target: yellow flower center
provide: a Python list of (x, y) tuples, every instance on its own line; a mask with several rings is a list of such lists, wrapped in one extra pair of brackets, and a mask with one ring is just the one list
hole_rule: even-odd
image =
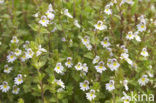
[(117, 66), (117, 63), (113, 63), (114, 66)]
[(42, 22), (45, 22), (45, 20), (42, 20)]
[(19, 82), (23, 80), (19, 78), (18, 80)]
[(143, 83), (145, 80), (145, 78), (142, 78)]
[(7, 88), (7, 85), (4, 85), (3, 88)]
[(12, 55), (10, 57), (12, 60), (14, 56)]
[(144, 28), (146, 26), (142, 25), (141, 24), (141, 28)]
[(58, 66), (57, 69), (60, 69), (60, 66)]

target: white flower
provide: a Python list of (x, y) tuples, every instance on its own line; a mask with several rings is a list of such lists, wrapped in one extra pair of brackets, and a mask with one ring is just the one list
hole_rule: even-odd
[(95, 28), (99, 30), (102, 30), (107, 29), (107, 26), (102, 24), (104, 23), (102, 21), (98, 21), (97, 24), (94, 25)]
[(11, 39), (11, 43), (18, 43), (19, 41), (16, 36), (13, 36), (12, 41)]
[(47, 27), (47, 26), (49, 23), (49, 21), (46, 16), (42, 16), (40, 21), (39, 22), (42, 26)]
[(138, 32), (139, 31), (141, 32), (146, 31), (146, 25), (143, 23), (141, 23), (137, 25)]
[(115, 89), (114, 82), (114, 80), (110, 80), (109, 83), (106, 84), (106, 90), (111, 91)]
[(67, 59), (67, 63), (66, 61), (65, 66), (68, 66), (66, 67), (71, 68), (73, 66), (72, 59), (73, 58), (69, 57)]
[(107, 63), (107, 65), (111, 70), (112, 71), (113, 71), (118, 69), (120, 65), (117, 61), (116, 59), (109, 59)]
[(13, 87), (12, 93), (14, 94), (18, 94), (20, 89), (21, 88), (18, 88), (15, 84)]
[(97, 72), (101, 73), (106, 70), (105, 65), (104, 67), (104, 62), (102, 60), (101, 63), (100, 61), (96, 67), (95, 65), (95, 70), (96, 68)]
[(92, 45), (91, 44), (87, 44), (85, 45), (89, 51), (90, 50), (92, 49)]
[(99, 62), (100, 58), (101, 57), (97, 56), (93, 59), (92, 63), (95, 64)]
[(90, 92), (86, 93), (86, 95), (87, 99), (91, 101), (94, 100), (95, 96), (96, 98), (95, 91), (96, 90), (91, 89)]
[(104, 11), (105, 13), (109, 15), (112, 14), (112, 10), (108, 7), (106, 7)]
[(126, 91), (128, 91), (129, 90), (128, 85), (128, 80), (124, 80), (123, 83), (124, 86)]
[(52, 4), (49, 4), (48, 9), (49, 12), (54, 12), (53, 7), (52, 9)]
[(7, 56), (7, 61), (10, 63), (12, 63), (17, 59), (16, 56), (12, 53)]
[(85, 36), (85, 37), (81, 39), (83, 44), (85, 45), (90, 44), (90, 41), (88, 36)]
[(63, 88), (65, 88), (65, 86), (62, 80), (61, 79), (59, 80), (55, 80), (57, 84), (58, 85), (62, 87)]
[(21, 50), (17, 48), (14, 53), (16, 56), (20, 56), (22, 52)]
[(51, 20), (53, 20), (55, 16), (52, 12), (48, 11), (45, 13), (47, 17)]
[(141, 39), (139, 35), (138, 34), (139, 32), (138, 31), (134, 33), (134, 38), (137, 40), (135, 41), (141, 42)]
[(26, 53), (25, 54), (27, 59), (32, 58), (34, 54), (34, 53), (31, 48), (28, 48)]
[(83, 68), (82, 64), (83, 63), (79, 62), (78, 63), (75, 67), (76, 70), (82, 70)]
[(130, 55), (126, 53), (122, 53), (120, 58), (123, 59), (127, 59), (129, 56)]
[(133, 0), (125, 0), (125, 2), (131, 5), (133, 5), (134, 4)]
[(148, 80), (147, 75), (143, 75), (138, 81), (141, 86), (144, 86), (149, 82), (149, 78)]
[(36, 52), (36, 56), (38, 56), (42, 54), (42, 52), (47, 52), (47, 50), (41, 47), (41, 45), (38, 46), (38, 51)]
[(68, 9), (65, 9), (64, 11), (64, 15), (68, 16), (69, 18), (73, 18), (73, 17), (68, 11)]
[(88, 71), (88, 67), (86, 63), (84, 63), (83, 66), (82, 70), (87, 73)]
[(26, 53), (20, 58), (22, 62), (26, 62), (24, 61), (28, 59), (26, 56)]
[(106, 36), (102, 42), (101, 40), (101, 45), (104, 47), (108, 48), (111, 44), (109, 42), (109, 38), (107, 37)]
[(88, 90), (89, 88), (89, 81), (85, 80), (85, 81), (80, 83), (80, 89), (84, 91)]
[(15, 84), (18, 85), (22, 84), (23, 82), (22, 75), (20, 74), (18, 74), (16, 78), (14, 80)]
[(12, 68), (13, 67), (8, 67), (8, 65), (5, 65), (4, 68), (4, 73), (10, 74), (9, 73), (11, 72)]
[(38, 11), (37, 14), (36, 12), (33, 16), (37, 18), (39, 15)]
[(145, 57), (149, 56), (147, 50), (147, 48), (143, 48), (141, 52), (141, 55)]
[(134, 39), (134, 34), (132, 32), (128, 32), (128, 35), (127, 33), (126, 39), (130, 40)]
[(0, 4), (3, 4), (4, 2), (4, 0), (0, 0)]
[(64, 68), (61, 63), (57, 63), (55, 68), (54, 69), (58, 74), (62, 74), (64, 69)]
[(125, 92), (123, 92), (124, 96), (121, 98), (124, 102), (125, 103), (130, 103), (131, 99), (130, 95), (129, 97)]
[(128, 64), (133, 65), (133, 61), (129, 58), (124, 59), (126, 60)]
[(120, 4), (120, 6), (125, 3), (132, 5), (134, 4), (133, 0), (122, 0)]
[(8, 90), (9, 92), (10, 87), (7, 82), (4, 81), (2, 85), (0, 85), (0, 90), (3, 90), (1, 91), (6, 93)]
[(75, 20), (74, 23), (75, 26), (79, 28), (81, 28), (80, 23), (79, 25), (78, 20)]

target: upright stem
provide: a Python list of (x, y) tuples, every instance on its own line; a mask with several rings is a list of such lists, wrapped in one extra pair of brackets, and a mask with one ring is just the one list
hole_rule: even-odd
[(75, 0), (73, 2), (73, 16), (75, 19), (76, 15), (75, 6)]
[[(41, 94), (42, 103), (44, 103), (44, 92), (42, 78), (40, 81)], [(39, 69), (37, 69), (39, 77), (40, 77), (41, 73), (40, 73)]]
[(81, 10), (80, 19), (80, 23), (82, 26), (82, 20), (83, 22), (82, 16), (82, 12), (84, 8), (84, 0), (81, 0)]

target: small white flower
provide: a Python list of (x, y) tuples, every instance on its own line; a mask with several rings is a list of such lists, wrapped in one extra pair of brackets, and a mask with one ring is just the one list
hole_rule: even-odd
[(96, 67), (95, 65), (95, 70), (96, 68), (97, 72), (101, 73), (106, 70), (106, 66), (105, 68), (104, 63), (102, 60), (101, 63), (100, 61)]
[(63, 88), (65, 88), (65, 86), (62, 80), (61, 79), (59, 80), (55, 80), (57, 84), (58, 85), (62, 87)]
[(112, 71), (113, 71), (118, 69), (120, 65), (117, 61), (116, 59), (109, 59), (107, 63), (107, 65), (111, 70)]
[(93, 59), (92, 63), (95, 64), (99, 62), (100, 58), (101, 57), (97, 56)]
[(21, 50), (17, 48), (14, 53), (16, 56), (20, 56), (22, 52)]
[(10, 63), (12, 63), (18, 58), (12, 53), (7, 56), (7, 61)]
[(149, 78), (148, 80), (147, 75), (143, 75), (138, 81), (141, 86), (144, 86), (149, 82)]
[(26, 57), (26, 53), (20, 58), (22, 62), (24, 62), (29, 58)]
[(74, 23), (75, 26), (79, 28), (81, 28), (80, 23), (79, 25), (78, 20), (75, 20)]
[(67, 61), (65, 64), (68, 68), (71, 68), (73, 66), (72, 59), (73, 58), (69, 57), (68, 56)]
[(114, 80), (110, 80), (109, 83), (106, 84), (106, 90), (111, 91), (115, 89), (114, 82)]
[(90, 50), (92, 49), (92, 45), (91, 44), (87, 44), (85, 45), (89, 51)]
[(18, 85), (22, 84), (23, 82), (22, 75), (20, 74), (18, 74), (16, 78), (14, 80), (15, 84)]
[(13, 87), (12, 93), (14, 94), (18, 94), (20, 89), (21, 88), (18, 88), (15, 84)]
[(13, 67), (8, 67), (8, 65), (5, 65), (4, 68), (4, 73), (10, 74), (9, 73), (11, 72), (12, 68)]
[(89, 81), (85, 80), (85, 81), (80, 83), (80, 89), (84, 91), (88, 90), (89, 88)]
[(3, 4), (4, 2), (4, 0), (0, 0), (0, 4)]
[(146, 25), (143, 23), (141, 23), (137, 25), (138, 32), (139, 31), (141, 32), (146, 31)]
[(96, 98), (95, 91), (96, 90), (91, 89), (90, 92), (86, 93), (86, 96), (89, 101), (90, 101), (94, 100), (95, 96)]
[(85, 36), (85, 37), (81, 39), (83, 44), (85, 45), (90, 44), (90, 41), (88, 36)]
[(125, 92), (123, 92), (124, 96), (121, 98), (124, 102), (125, 103), (130, 103), (131, 99), (130, 95), (129, 97)]
[(134, 35), (133, 32), (128, 32), (127, 37), (126, 35), (126, 39), (130, 40), (134, 39)]
[(19, 41), (16, 36), (13, 36), (11, 42), (12, 43), (18, 43)]
[(105, 13), (109, 15), (112, 14), (112, 10), (108, 7), (106, 7), (104, 11)]
[(10, 87), (8, 84), (9, 83), (4, 81), (2, 85), (0, 85), (0, 90), (3, 90), (1, 91), (7, 93), (5, 92), (9, 91)]
[(99, 30), (102, 30), (107, 29), (107, 26), (102, 24), (104, 23), (102, 21), (98, 21), (97, 24), (94, 25), (95, 28)]
[(40, 21), (39, 22), (42, 26), (47, 27), (47, 26), (49, 23), (49, 21), (46, 16), (42, 16)]
[(128, 80), (124, 80), (123, 83), (124, 86), (126, 91), (128, 91), (129, 90), (128, 85)]
[(78, 70), (82, 70), (83, 68), (81, 61), (80, 63), (79, 61), (77, 65), (75, 65), (75, 69)]
[(68, 9), (65, 9), (64, 11), (64, 15), (68, 16), (69, 18), (73, 18), (73, 17), (68, 11)]
[(36, 56), (38, 56), (42, 54), (43, 52), (47, 52), (47, 50), (41, 47), (41, 45), (38, 46), (38, 51), (36, 52)]
[(126, 60), (128, 64), (133, 65), (133, 61), (129, 58), (124, 59)]
[(138, 31), (134, 33), (134, 38), (137, 40), (135, 41), (141, 42), (141, 39), (139, 35), (138, 34), (139, 32)]
[(102, 42), (101, 40), (101, 45), (106, 48), (108, 48), (111, 44), (109, 42), (109, 38), (107, 37), (106, 36)]
[(51, 20), (53, 20), (55, 16), (52, 12), (48, 11), (45, 13), (47, 17)]
[(120, 57), (122, 59), (127, 59), (129, 56), (130, 55), (126, 53), (122, 53)]
[(55, 68), (54, 69), (58, 74), (62, 74), (64, 69), (64, 68), (61, 63), (57, 63)]
[(88, 71), (88, 67), (86, 63), (84, 63), (83, 66), (82, 70), (87, 73)]
[(147, 53), (147, 48), (143, 48), (141, 52), (141, 55), (145, 57), (149, 56), (148, 51)]
[(34, 53), (31, 48), (28, 48), (26, 53), (25, 54), (27, 59), (32, 58), (34, 54)]
[(49, 12), (54, 12), (52, 5), (53, 4), (49, 4), (48, 9)]
[(37, 14), (36, 12), (33, 16), (37, 18), (39, 15), (38, 11)]
[(134, 4), (133, 0), (125, 0), (125, 2), (131, 5), (133, 5)]

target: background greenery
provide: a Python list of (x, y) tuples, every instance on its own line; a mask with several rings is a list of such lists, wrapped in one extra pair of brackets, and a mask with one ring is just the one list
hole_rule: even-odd
[[(110, 103), (114, 101), (117, 103), (121, 103), (120, 99), (123, 95), (122, 92), (124, 89), (120, 81), (126, 78), (129, 80), (129, 87), (131, 91), (145, 93), (156, 94), (155, 84), (156, 78), (155, 79), (156, 71), (156, 37), (154, 21), (156, 19), (155, 10), (151, 9), (155, 4), (154, 0), (149, 1), (145, 0), (141, 2), (134, 0), (135, 4), (132, 6), (126, 4), (119, 8), (115, 6), (112, 8), (113, 14), (109, 16), (103, 13), (105, 5), (111, 0), (5, 0), (5, 4), (0, 4), (0, 42), (2, 43), (0, 46), (0, 84), (4, 81), (8, 82), (11, 87), (14, 83), (13, 78), (22, 73), (24, 82), (20, 87), (20, 91), (18, 95), (11, 94), (11, 91), (4, 93), (0, 92), (0, 103), (42, 103), (44, 100), (44, 103), (88, 103), (85, 93), (81, 90), (80, 91), (79, 83), (86, 79), (90, 81), (93, 89), (101, 91), (96, 94), (97, 96), (94, 102), (99, 103)], [(118, 45), (126, 44), (126, 48), (129, 50), (129, 54), (132, 59), (137, 65), (139, 69), (135, 69), (125, 62), (119, 61), (121, 65), (119, 70), (115, 72), (108, 70), (101, 75), (97, 73), (91, 60), (98, 54), (106, 64), (109, 57), (109, 52), (101, 47), (99, 42), (107, 35), (110, 39), (115, 58), (119, 59), (121, 51), (115, 46)], [(34, 49), (40, 44), (49, 51), (39, 58), (35, 57), (23, 63), (18, 60), (8, 65), (13, 67), (13, 71), (9, 74), (3, 73), (4, 64), (8, 64), (6, 58), (8, 52), (15, 49), (15, 45), (10, 45), (11, 36), (17, 36), (20, 41), (17, 47), (22, 48), (22, 44), (28, 39), (30, 42), (30, 47)], [(89, 69), (87, 76), (81, 77), (79, 72), (75, 70), (74, 65), (72, 69), (65, 68), (65, 74), (63, 75), (55, 74), (54, 69), (57, 62), (62, 62), (63, 66), (67, 57), (73, 57), (73, 64), (76, 65), (80, 61), (88, 64)], [(140, 22), (134, 19), (134, 15), (137, 19), (142, 14), (146, 16), (148, 22), (146, 31), (140, 34), (143, 41), (139, 43), (135, 41), (127, 41), (125, 38), (127, 32), (136, 29), (136, 25)], [(56, 24), (47, 27), (43, 27), (38, 23), (39, 19), (32, 16), (39, 11), (42, 15), (47, 10), (50, 3), (52, 4), (55, 11), (55, 19), (52, 21)], [(154, 75), (150, 83), (144, 87), (140, 86), (137, 81), (146, 71), (150, 70), (149, 65), (153, 67), (152, 71)], [(98, 32), (97, 36), (95, 38), (94, 24), (96, 24), (98, 20), (102, 20), (105, 19), (105, 24), (112, 29)], [(87, 35), (90, 37), (94, 50), (88, 51), (82, 43), (80, 38)], [(62, 92), (57, 92), (58, 87), (54, 84), (51, 83), (55, 78), (60, 79), (65, 82), (66, 89)], [(105, 84), (109, 82), (110, 78), (114, 78), (116, 88), (113, 95), (105, 89)], [(138, 56), (143, 47), (147, 47), (150, 56), (146, 59)], [(73, 20), (61, 14), (62, 9), (66, 7), (74, 18)], [(73, 23), (76, 18), (82, 27), (79, 30)], [(61, 41), (63, 37), (67, 38), (65, 42)], [(56, 27), (58, 29), (54, 32), (50, 32)]]

